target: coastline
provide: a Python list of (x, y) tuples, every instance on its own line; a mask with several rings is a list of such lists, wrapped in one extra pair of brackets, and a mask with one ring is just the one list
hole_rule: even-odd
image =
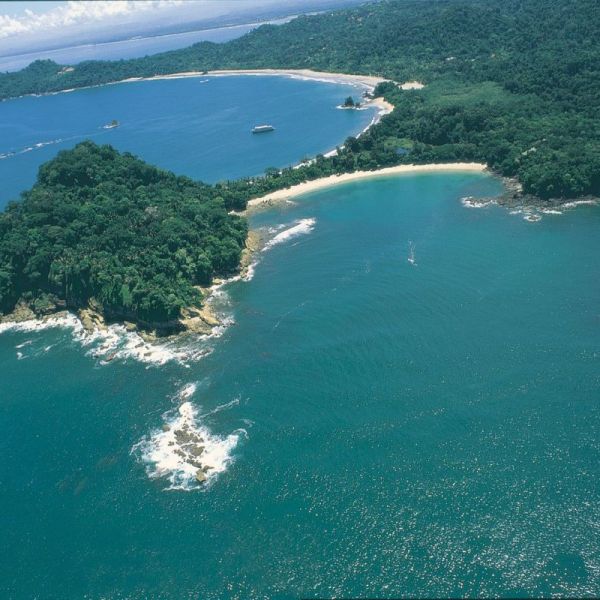
[(488, 167), (483, 163), (440, 163), (438, 164), (426, 164), (420, 165), (414, 164), (393, 166), (371, 171), (359, 171), (337, 175), (333, 175), (305, 182), (283, 189), (272, 192), (261, 197), (249, 200), (246, 209), (242, 214), (246, 214), (250, 211), (259, 207), (272, 205), (276, 203), (285, 201), (296, 196), (316, 191), (337, 185), (372, 178), (418, 173), (449, 172), (484, 172)]
[[(29, 94), (15, 98), (20, 98), (29, 96), (36, 97), (69, 93), (77, 91), (127, 83), (207, 77), (250, 76), (277, 76), (288, 77), (292, 79), (318, 81), (328, 83), (358, 86), (362, 87), (366, 93), (372, 94), (378, 84), (389, 80), (383, 77), (319, 71), (308, 69), (226, 69), (222, 70), (202, 71), (189, 71), (146, 77), (133, 77), (100, 84), (67, 89), (39, 94)], [(379, 123), (384, 116), (391, 113), (396, 107), (382, 97), (373, 97), (363, 100), (362, 105), (365, 109), (371, 108), (375, 109), (373, 118), (365, 128), (356, 135), (357, 138), (362, 136), (371, 128)], [(325, 158), (337, 155), (337, 146), (324, 153)], [(311, 163), (297, 163), (296, 168)], [(1, 101), (11, 100), (10, 97)]]
[[(68, 309), (62, 304), (44, 314), (36, 314), (26, 302), (19, 301), (12, 312), (5, 314), (0, 313), (0, 334), (12, 330), (34, 331), (54, 327), (69, 327), (75, 331), (79, 340), (87, 344), (103, 338), (104, 342), (94, 355), (108, 363), (120, 353), (116, 351), (117, 344), (129, 335), (133, 340), (131, 351), (143, 362), (155, 362), (155, 353), (160, 354), (159, 361), (163, 360), (164, 345), (191, 334), (201, 339), (219, 337), (233, 322), (231, 316), (214, 309), (213, 302), (217, 298), (222, 287), (235, 281), (252, 279), (253, 256), (261, 247), (261, 235), (253, 230), (249, 230), (240, 260), (239, 271), (228, 277), (215, 277), (209, 286), (195, 286), (203, 295), (202, 305), (198, 307), (187, 307), (182, 309), (180, 317), (175, 321), (167, 323), (154, 323), (155, 327), (148, 328), (125, 318), (108, 319), (104, 313), (102, 307), (92, 298), (85, 307)], [(161, 325), (171, 327), (178, 325), (180, 330), (161, 335)], [(182, 357), (176, 351), (169, 359)]]
[(129, 78), (115, 83), (138, 81), (145, 81), (200, 77), (213, 77), (249, 75), (252, 76), (285, 76), (298, 79), (306, 79), (334, 83), (338, 83), (364, 86), (362, 87), (372, 90), (380, 83), (388, 80), (382, 77), (329, 72), (314, 71), (310, 69), (225, 69), (221, 70), (201, 71), (189, 71), (143, 78)]
[(32, 93), (2, 98), (1, 102), (28, 97), (42, 97), (119, 84), (146, 81), (153, 81), (173, 79), (208, 77), (220, 77), (245, 75), (256, 76), (284, 76), (297, 79), (361, 86), (367, 91), (372, 92), (379, 83), (390, 80), (383, 77), (330, 72), (323, 72), (306, 69), (225, 69), (223, 70), (201, 71), (188, 71), (144, 77), (131, 77), (119, 80), (41, 93)]

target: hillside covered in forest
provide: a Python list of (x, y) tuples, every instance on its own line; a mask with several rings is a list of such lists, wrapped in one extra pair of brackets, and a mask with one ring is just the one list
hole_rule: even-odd
[[(483, 161), (503, 175), (518, 177), (526, 192), (542, 198), (565, 198), (600, 194), (600, 132), (598, 122), (600, 87), (600, 21), (595, 0), (503, 0), (391, 0), (327, 14), (301, 16), (282, 26), (265, 25), (239, 39), (223, 44), (204, 42), (179, 50), (132, 60), (84, 62), (69, 70), (50, 61), (38, 61), (18, 73), (0, 74), (0, 98), (42, 93), (118, 81), (130, 77), (144, 77), (185, 71), (236, 68), (302, 68), (383, 76), (396, 82), (417, 79), (428, 85), (423, 91), (403, 91), (391, 84), (380, 89), (398, 108), (362, 139), (351, 143), (342, 163), (324, 168), (332, 170), (373, 169), (403, 162), (466, 160)], [(412, 150), (407, 156), (397, 148)]]
[(12, 202), (0, 216), (0, 313), (9, 313), (18, 304), (25, 305), (38, 315), (55, 312), (58, 308), (85, 309), (91, 303), (105, 318), (131, 321), (147, 329), (160, 329), (167, 333), (183, 328), (178, 322), (184, 309), (202, 306), (202, 294), (198, 287), (210, 284), (214, 276), (231, 274), (237, 270), (247, 234), (246, 221), (228, 213), (224, 203), (213, 188), (153, 167), (127, 153), (121, 154), (109, 146), (100, 146), (84, 141), (71, 150), (64, 151), (40, 168), (37, 183), (17, 202)]

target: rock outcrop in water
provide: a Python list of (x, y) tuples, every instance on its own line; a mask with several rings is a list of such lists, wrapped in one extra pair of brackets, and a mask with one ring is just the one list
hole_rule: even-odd
[(194, 333), (202, 335), (207, 335), (211, 333), (213, 329), (221, 325), (221, 321), (208, 305), (205, 304), (202, 308), (197, 308), (191, 307), (182, 310), (182, 317), (180, 321), (185, 330)]
[(0, 316), (0, 322), (14, 322), (18, 323), (30, 320), (35, 319), (37, 316), (32, 309), (27, 303), (23, 302), (19, 302), (15, 307), (12, 312), (4, 316)]

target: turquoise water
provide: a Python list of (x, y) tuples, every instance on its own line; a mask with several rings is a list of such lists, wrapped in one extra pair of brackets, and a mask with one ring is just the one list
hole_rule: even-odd
[[(297, 198), (297, 203), (254, 215), (251, 222), (271, 243), (258, 256), (253, 279), (226, 285), (218, 306), (236, 319), (221, 337), (163, 351), (165, 357), (180, 356), (162, 365), (119, 357), (106, 365), (67, 328), (30, 332), (9, 331), (0, 336), (1, 394), (0, 588), (8, 598), (250, 598), (442, 596), (592, 596), (600, 591), (599, 384), (598, 366), (600, 211), (588, 205), (531, 223), (500, 208), (465, 209), (460, 197), (499, 194), (500, 182), (481, 174), (417, 174), (353, 183)], [(198, 410), (188, 421), (211, 432), (215, 461), (226, 467), (203, 489), (173, 478), (170, 472), (155, 477), (157, 464), (147, 460), (165, 422), (177, 424), (180, 407)]]
[[(53, 157), (60, 150), (72, 147), (84, 139), (91, 139), (97, 143), (110, 143), (118, 149), (131, 152), (153, 164), (193, 178), (210, 182), (261, 174), (270, 166), (280, 167), (298, 163), (302, 158), (331, 150), (348, 136), (361, 132), (373, 120), (375, 109), (358, 111), (336, 110), (349, 93), (359, 98), (363, 90), (353, 86), (272, 76), (243, 76), (239, 77), (211, 77), (135, 82), (40, 97), (30, 97), (0, 102), (0, 208), (34, 183), (40, 165)], [(251, 135), (252, 126), (268, 122), (277, 129), (272, 134)], [(108, 130), (101, 128), (115, 119), (121, 123), (118, 128)]]

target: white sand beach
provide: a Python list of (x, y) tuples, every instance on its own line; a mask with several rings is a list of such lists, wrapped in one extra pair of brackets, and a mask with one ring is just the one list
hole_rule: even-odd
[[(143, 80), (150, 80), (171, 79), (193, 77), (220, 76), (237, 76), (241, 75), (264, 76), (286, 76), (296, 78), (317, 80), (338, 83), (345, 83), (349, 84), (360, 85), (370, 90), (374, 89), (377, 84), (387, 80), (381, 77), (373, 76), (347, 74), (341, 73), (321, 72), (308, 69), (239, 69), (237, 70), (216, 70), (203, 72), (197, 71), (190, 71), (144, 78)], [(132, 78), (125, 81), (139, 81), (143, 78)]]
[(482, 172), (487, 168), (485, 164), (477, 163), (440, 163), (442, 164), (406, 165), (400, 165), (372, 171), (360, 171), (338, 175), (334, 175), (298, 184), (288, 188), (275, 191), (264, 196), (249, 201), (247, 210), (254, 209), (263, 205), (267, 206), (290, 198), (336, 185), (370, 178), (419, 173), (446, 172)]

